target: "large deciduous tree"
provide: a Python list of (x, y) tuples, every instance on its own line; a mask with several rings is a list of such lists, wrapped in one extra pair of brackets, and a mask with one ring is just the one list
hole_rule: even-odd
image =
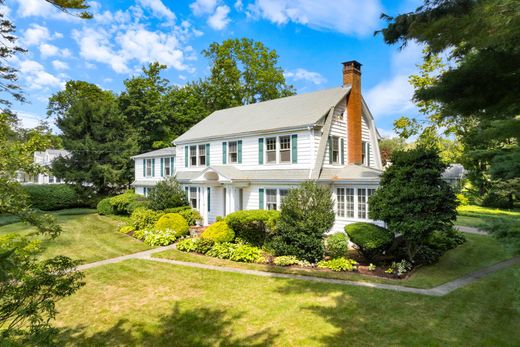
[(420, 248), (434, 231), (443, 232), (448, 232), (452, 229), (456, 216), (456, 210), (457, 204), (455, 195), (449, 184), (442, 180), (442, 174), (447, 166), (440, 158), (435, 150), (419, 146), (413, 149), (402, 151), (395, 151), (391, 158), (392, 165), (384, 171), (381, 178), (380, 187), (369, 199), (369, 215), (371, 219), (384, 221), (392, 232), (403, 236), (409, 261), (413, 261), (416, 254)]
[(440, 121), (451, 121), (465, 131), (457, 133), (465, 146), (464, 163), (471, 171), (470, 176), (478, 186), (480, 195), (486, 194), (487, 188), (495, 186), (496, 181), (510, 188), (509, 201), (514, 203), (514, 197), (520, 194), (518, 182), (520, 175), (520, 163), (511, 159), (520, 157), (520, 100), (518, 96), (518, 87), (520, 83), (520, 46), (517, 41), (520, 36), (520, 2), (513, 0), (428, 0), (414, 12), (386, 18), (391, 22), (382, 32), (386, 43), (391, 44), (417, 41), (428, 46), (433, 54), (446, 51), (450, 53), (451, 66), (439, 75), (435, 82), (416, 91), (415, 99), (425, 102), (436, 102), (439, 106)]
[(119, 110), (116, 96), (111, 92), (103, 90), (92, 84), (80, 81), (68, 81), (64, 90), (56, 93), (50, 98), (48, 109), (49, 115), (56, 116), (56, 123), (61, 132), (64, 148), (70, 152), (70, 156), (59, 158), (53, 162), (53, 171), (55, 175), (79, 186), (87, 184), (92, 185), (98, 194), (107, 194), (119, 190), (130, 183), (133, 178), (133, 168), (130, 156), (137, 153), (136, 134), (134, 130)]

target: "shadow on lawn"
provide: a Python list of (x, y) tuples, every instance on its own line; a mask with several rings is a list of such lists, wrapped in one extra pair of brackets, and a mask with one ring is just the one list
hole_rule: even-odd
[(89, 334), (84, 326), (72, 329), (61, 330), (58, 335), (57, 346), (176, 346), (236, 346), (268, 346), (273, 345), (274, 341), (279, 334), (266, 329), (244, 337), (234, 337), (232, 329), (233, 321), (239, 319), (241, 315), (228, 316), (224, 310), (213, 310), (204, 308), (192, 310), (181, 310), (177, 303), (170, 314), (160, 317), (157, 325), (153, 326), (133, 323), (126, 319), (122, 319), (105, 331)]

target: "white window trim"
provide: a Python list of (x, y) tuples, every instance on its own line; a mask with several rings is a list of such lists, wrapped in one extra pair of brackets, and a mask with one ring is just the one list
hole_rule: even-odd
[[(145, 177), (153, 177), (153, 159), (151, 158), (146, 158), (145, 161)], [(148, 174), (148, 170), (150, 170), (150, 174)]]
[[(271, 136), (264, 136), (264, 165), (274, 165), (283, 164), (281, 165), (293, 164), (293, 158), (292, 137), (292, 133), (290, 134), (286, 134)], [(281, 155), (280, 151), (281, 147), (280, 141), (280, 137), (289, 137), (289, 153), (290, 157), (288, 161), (281, 162)], [(267, 138), (276, 138), (275, 142), (276, 146), (275, 148), (276, 158), (275, 162), (267, 162)]]
[[(369, 195), (368, 194), (368, 190), (372, 189), (375, 191), (377, 188), (373, 186), (363, 186), (357, 185), (343, 186), (339, 185), (334, 187), (333, 191), (335, 203), (334, 205), (335, 215), (336, 218), (341, 220), (358, 221), (368, 221), (372, 220), (368, 216), (370, 209), (368, 202)], [(359, 208), (358, 193), (358, 189), (364, 189), (367, 193), (367, 200), (366, 205), (367, 207), (366, 212), (367, 218), (359, 218)], [(346, 189), (350, 188), (354, 189), (354, 217), (347, 217), (347, 198)], [(344, 212), (344, 216), (338, 216), (338, 208), (337, 189), (339, 188), (345, 188), (345, 197)]]
[[(227, 141), (227, 164), (238, 164), (238, 158), (239, 154), (238, 149), (238, 144), (239, 140), (233, 140), (231, 141)], [(233, 143), (235, 144), (236, 154), (236, 160), (234, 161), (231, 160), (231, 152), (230, 147), (231, 149), (231, 143)]]
[(275, 190), (276, 192), (276, 203), (277, 209), (275, 210), (281, 211), (282, 198), (281, 197), (280, 190), (286, 190), (288, 191), (292, 188), (286, 187), (281, 187), (283, 188), (277, 187), (263, 187), (264, 191), (264, 200), (263, 209), (267, 210), (267, 190)]

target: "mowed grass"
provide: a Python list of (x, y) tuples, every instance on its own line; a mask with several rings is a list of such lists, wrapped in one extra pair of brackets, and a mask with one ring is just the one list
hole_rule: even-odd
[(513, 275), (520, 273), (520, 265), (500, 271), (443, 297), (431, 297), (378, 289), (344, 286), (295, 280), (268, 278), (185, 267), (143, 260), (131, 260), (86, 271), (86, 286), (70, 297), (60, 302), (56, 325), (60, 328), (58, 345), (77, 346), (351, 346), (520, 346), (520, 315), (514, 303), (518, 294), (519, 280)]
[[(57, 217), (58, 223), (62, 226), (63, 232), (59, 237), (53, 240), (44, 239), (42, 242), (43, 252), (42, 257), (53, 257), (58, 255), (62, 255), (70, 257), (74, 259), (80, 259), (87, 263), (103, 259), (106, 259), (150, 249), (147, 245), (126, 235), (117, 232), (120, 222), (108, 217), (98, 215), (94, 210), (82, 209), (72, 209), (52, 213)], [(14, 223), (0, 227), (0, 235), (10, 233), (26, 234), (35, 231), (34, 228), (24, 223)]]
[(487, 222), (495, 219), (500, 219), (510, 221), (514, 221), (520, 223), (520, 210), (516, 209), (512, 210), (497, 209), (493, 208), (489, 208), (478, 206), (470, 205), (468, 206), (461, 206), (457, 209), (458, 215), (456, 225), (474, 227), (478, 228), (483, 226)]
[(467, 239), (466, 243), (445, 253), (438, 263), (418, 268), (410, 277), (400, 280), (387, 279), (363, 275), (353, 272), (336, 272), (321, 270), (274, 266), (270, 265), (241, 263), (228, 260), (219, 259), (198, 254), (181, 252), (176, 250), (170, 250), (153, 254), (154, 257), (166, 258), (180, 261), (200, 263), (218, 266), (223, 266), (263, 271), (342, 279), (366, 282), (387, 283), (419, 288), (430, 288), (447, 282), (484, 267), (511, 258), (512, 254), (504, 249), (494, 238), (482, 235), (465, 234)]

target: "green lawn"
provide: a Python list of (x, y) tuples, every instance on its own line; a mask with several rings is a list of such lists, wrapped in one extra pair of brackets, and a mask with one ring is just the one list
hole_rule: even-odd
[(268, 278), (191, 268), (142, 260), (131, 260), (86, 271), (86, 286), (74, 295), (60, 302), (57, 322), (61, 344), (72, 346), (369, 346), (405, 345), (410, 346), (518, 346), (520, 342), (520, 314), (512, 304), (518, 297), (518, 279), (512, 280), (514, 273), (520, 274), (520, 266), (501, 271), (443, 297), (430, 297), (377, 289), (343, 286), (295, 280)]
[(494, 219), (500, 219), (519, 222), (520, 220), (520, 211), (516, 209), (514, 210), (508, 210), (489, 208), (477, 206), (469, 205), (471, 206), (462, 206), (457, 209), (458, 215), (456, 223), (457, 225), (473, 227), (480, 227), (488, 221)]
[[(59, 255), (64, 255), (76, 259), (81, 259), (86, 263), (150, 249), (147, 245), (128, 236), (117, 232), (118, 226), (120, 222), (108, 217), (97, 215), (94, 210), (84, 209), (71, 209), (52, 213), (57, 216), (59, 222), (63, 229), (63, 232), (57, 239), (49, 241), (45, 240), (42, 244), (44, 251), (43, 256), (48, 257)], [(0, 234), (11, 233), (27, 233), (35, 229), (23, 223), (14, 223), (0, 227)]]
[(198, 254), (181, 252), (176, 250), (170, 250), (154, 254), (153, 256), (170, 259), (214, 265), (274, 272), (279, 272), (313, 276), (369, 282), (388, 283), (420, 288), (430, 288), (457, 278), (481, 268), (513, 257), (494, 238), (487, 236), (470, 234), (466, 234), (467, 242), (443, 255), (438, 263), (430, 266), (425, 266), (418, 269), (408, 278), (401, 280), (395, 280), (372, 277), (350, 272), (330, 272), (321, 270), (289, 268), (259, 264), (249, 264), (214, 258)]

